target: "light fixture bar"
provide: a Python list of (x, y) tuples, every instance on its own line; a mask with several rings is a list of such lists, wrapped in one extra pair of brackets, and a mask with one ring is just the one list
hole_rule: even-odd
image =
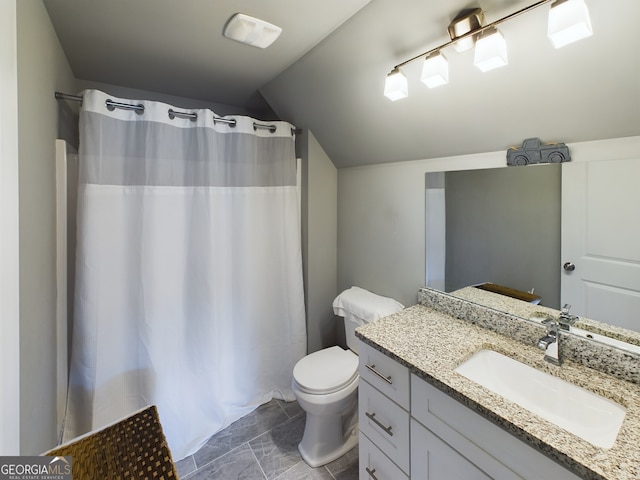
[(555, 0), (541, 0), (495, 21), (489, 24), (469, 32), (439, 46), (417, 55), (395, 66), (393, 70), (397, 69), (424, 57), (434, 53), (459, 41), (477, 34), (481, 33), (487, 29), (495, 27), (504, 22), (520, 15), (528, 12), (536, 8), (551, 2)]

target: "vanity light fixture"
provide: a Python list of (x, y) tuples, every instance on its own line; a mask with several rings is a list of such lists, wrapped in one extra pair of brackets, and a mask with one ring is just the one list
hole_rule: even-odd
[(558, 48), (591, 35), (592, 31), (588, 10), (583, 0), (540, 0), (535, 3), (486, 25), (482, 25), (484, 21), (484, 14), (480, 8), (464, 11), (457, 15), (448, 27), (450, 41), (411, 58), (395, 66), (387, 76), (384, 91), (385, 96), (395, 101), (408, 96), (408, 82), (406, 76), (401, 72), (402, 67), (424, 57), (421, 81), (431, 88), (448, 83), (448, 62), (442, 50), (452, 45), (458, 51), (465, 51), (475, 46), (474, 63), (481, 71), (485, 72), (508, 64), (506, 41), (497, 26), (510, 19), (530, 11), (540, 6), (550, 3), (547, 34), (554, 46)]

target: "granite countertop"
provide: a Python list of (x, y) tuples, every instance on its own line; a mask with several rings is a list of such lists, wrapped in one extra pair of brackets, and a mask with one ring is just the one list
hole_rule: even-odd
[[(544, 361), (542, 350), (423, 305), (416, 305), (393, 315), (358, 328), (356, 334), (362, 340), (408, 367), (412, 372), (558, 462), (585, 479), (640, 480), (640, 389), (637, 384), (622, 380), (566, 359), (560, 368)], [(604, 396), (626, 407), (627, 412), (618, 436), (612, 448), (608, 449), (599, 448), (494, 393), (457, 373), (453, 370), (476, 352), (484, 348), (491, 349)]]

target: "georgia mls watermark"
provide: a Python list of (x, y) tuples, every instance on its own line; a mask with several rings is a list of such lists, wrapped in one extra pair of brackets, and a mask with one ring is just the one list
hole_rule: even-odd
[(68, 456), (64, 457), (44, 456), (6, 456), (0, 458), (0, 480), (72, 480), (72, 457)]

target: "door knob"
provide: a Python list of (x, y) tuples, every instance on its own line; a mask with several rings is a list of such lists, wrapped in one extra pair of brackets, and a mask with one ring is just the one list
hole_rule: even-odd
[(566, 262), (565, 264), (564, 262), (563, 269), (566, 271), (570, 272), (574, 271), (576, 267), (575, 266), (572, 262)]

